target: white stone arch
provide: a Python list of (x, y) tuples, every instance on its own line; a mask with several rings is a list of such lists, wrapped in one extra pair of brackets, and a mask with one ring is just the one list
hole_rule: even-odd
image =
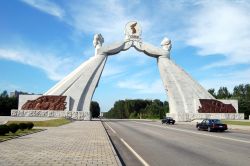
[[(128, 50), (130, 47), (134, 47), (138, 51), (142, 52), (147, 55), (156, 59), (161, 78), (164, 86), (164, 88), (169, 100), (170, 113), (167, 115), (173, 117), (178, 121), (182, 121), (191, 120), (197, 118), (208, 118), (233, 119), (244, 119), (244, 114), (238, 114), (238, 104), (237, 100), (215, 100), (213, 96), (208, 93), (204, 88), (179, 66), (172, 61), (170, 57), (171, 44), (171, 40), (167, 38), (164, 38), (161, 43), (161, 47), (156, 47), (150, 44), (143, 42), (140, 37), (141, 33), (140, 25), (135, 21), (127, 22), (125, 29), (125, 38), (123, 41), (107, 45), (103, 45), (104, 39), (101, 34), (96, 34), (94, 37), (93, 44), (95, 48), (95, 55), (81, 65), (62, 80), (41, 96), (42, 95), (19, 95), (19, 101), (18, 110), (12, 110), (11, 115), (14, 116), (34, 116), (63, 117), (81, 120), (91, 120), (90, 108), (90, 104), (94, 93), (97, 86), (106, 62), (108, 56), (120, 53), (119, 52)], [(61, 99), (64, 99), (63, 104)]]
[(157, 63), (165, 91), (169, 99), (170, 114), (198, 113), (197, 111), (200, 104), (199, 99), (215, 99), (205, 89), (194, 80), (180, 67), (170, 59), (171, 41), (165, 37), (161, 43), (161, 48), (141, 41), (140, 37), (133, 35), (129, 36), (123, 41), (104, 46), (103, 44), (104, 40), (100, 33), (94, 36), (93, 42), (95, 49), (95, 55), (81, 65), (43, 95), (56, 95), (71, 96), (69, 110), (74, 112), (83, 111), (88, 116), (85, 116), (85, 120), (91, 119), (90, 111), (90, 104), (94, 93), (97, 86), (106, 62), (108, 56), (120, 53), (119, 52), (128, 50), (130, 47), (134, 47), (138, 51), (145, 53), (147, 55), (157, 59)]

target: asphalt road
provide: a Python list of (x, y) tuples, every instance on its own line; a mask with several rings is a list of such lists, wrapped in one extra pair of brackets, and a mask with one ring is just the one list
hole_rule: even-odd
[(123, 161), (123, 164), (131, 166), (134, 165), (171, 166), (209, 166), (213, 165), (220, 166), (239, 166), (250, 165), (250, 133), (237, 131), (215, 132), (200, 131), (196, 130), (195, 126), (182, 124), (170, 125), (163, 125), (159, 122), (120, 120), (104, 120), (104, 125), (108, 132), (119, 154)]

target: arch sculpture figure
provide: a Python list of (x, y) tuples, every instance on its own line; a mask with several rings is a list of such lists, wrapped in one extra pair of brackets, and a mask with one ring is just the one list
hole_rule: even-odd
[[(160, 73), (161, 78), (169, 101), (170, 115), (180, 121), (184, 121), (192, 118), (197, 118), (197, 114), (205, 108), (201, 104), (200, 99), (213, 100), (217, 100), (210, 94), (206, 90), (187, 73), (170, 59), (171, 44), (171, 40), (167, 38), (164, 38), (161, 43), (161, 47), (157, 47), (142, 41), (141, 38), (141, 27), (135, 20), (127, 24), (125, 28), (125, 38), (123, 41), (107, 45), (103, 45), (104, 39), (101, 34), (96, 34), (94, 37), (93, 44), (95, 48), (95, 55), (81, 65), (53, 87), (46, 92), (43, 96), (69, 96), (70, 98), (67, 110), (72, 114), (81, 112), (84, 114), (81, 119), (87, 120), (91, 119), (90, 111), (90, 104), (94, 93), (97, 86), (106, 62), (108, 56), (120, 53), (119, 52), (127, 50), (132, 47), (141, 52), (156, 59)], [(235, 114), (237, 110), (237, 102), (233, 101), (225, 104), (232, 104), (235, 109)], [(205, 105), (209, 108), (209, 103), (215, 103), (207, 101)]]

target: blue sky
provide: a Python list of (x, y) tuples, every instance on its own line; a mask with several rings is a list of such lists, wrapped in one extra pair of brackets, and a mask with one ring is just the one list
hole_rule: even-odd
[[(250, 1), (240, 0), (236, 1), (212, 0), (207, 1), (187, 0), (135, 0), (131, 1), (115, 0), (96, 1), (78, 0), (63, 0), (59, 1), (53, 0), (0, 0), (0, 91), (6, 90), (11, 91), (18, 90), (36, 93), (44, 93), (57, 82), (82, 63), (94, 55), (94, 48), (92, 44), (94, 33), (101, 33), (107, 43), (124, 40), (124, 26), (128, 21), (137, 20), (142, 28), (142, 41), (159, 46), (164, 36), (172, 39), (172, 45), (171, 59), (183, 68), (195, 79), (207, 89), (225, 86), (232, 90), (235, 85), (250, 83)], [(121, 99), (133, 99), (137, 98), (166, 100), (167, 96), (164, 91), (155, 59), (138, 52), (132, 49), (109, 57), (98, 87), (92, 99), (100, 103), (102, 111), (108, 111), (115, 101)]]

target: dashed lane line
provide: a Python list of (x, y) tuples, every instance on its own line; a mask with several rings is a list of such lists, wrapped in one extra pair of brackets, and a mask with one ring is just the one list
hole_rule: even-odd
[(121, 138), (120, 139), (127, 148), (137, 157), (144, 166), (149, 166), (149, 164), (136, 152)]
[(208, 134), (200, 133), (192, 131), (181, 129), (174, 128), (165, 126), (164, 127), (162, 126), (151, 124), (139, 122), (134, 122), (136, 123), (143, 124), (151, 126), (155, 126), (161, 128), (167, 128), (171, 130), (181, 131), (183, 132), (195, 134), (200, 135), (208, 136), (222, 139), (233, 141), (244, 143), (246, 143), (250, 144), (250, 141), (243, 140), (237, 139), (226, 137), (212, 135)]
[[(123, 139), (119, 137), (118, 137), (125, 146), (132, 152), (141, 163), (145, 166), (150, 166), (136, 151)], [(109, 124), (105, 122), (105, 123), (111, 130), (115, 135), (116, 133), (116, 131), (109, 125), (107, 125)]]
[(115, 135), (116, 133), (116, 132), (109, 124), (105, 122), (105, 123), (111, 130)]

